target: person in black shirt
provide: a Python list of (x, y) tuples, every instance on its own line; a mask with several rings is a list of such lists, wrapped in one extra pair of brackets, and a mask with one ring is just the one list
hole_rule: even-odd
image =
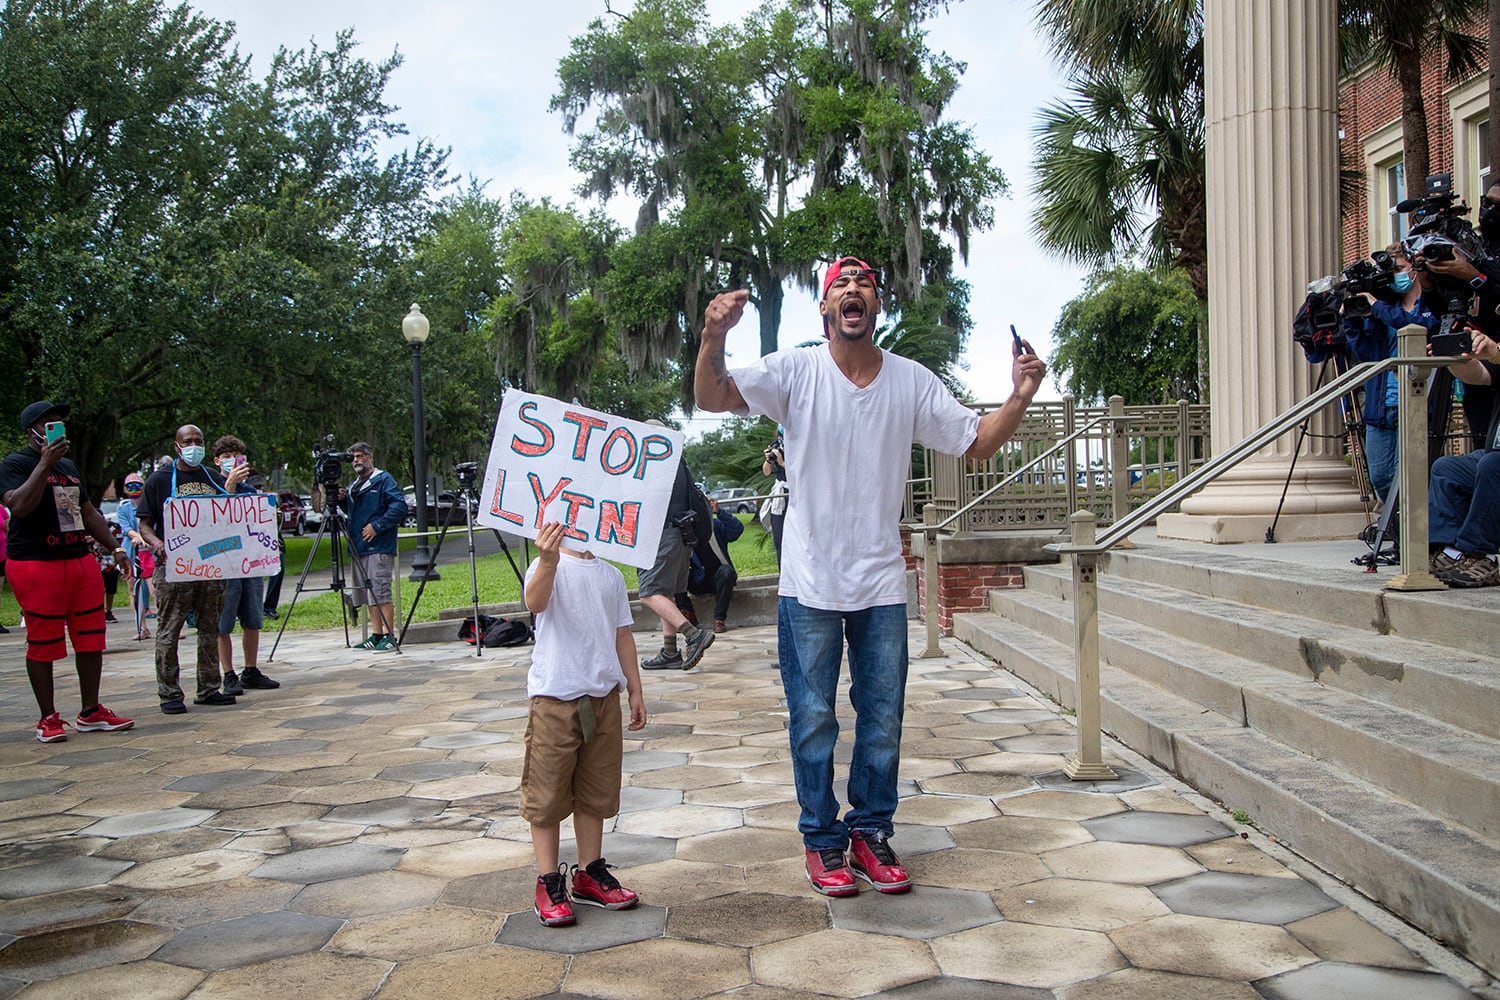
[(62, 420), (71, 411), (68, 405), (39, 401), (25, 407), (20, 420), (29, 444), (5, 458), (0, 467), (0, 501), (12, 512), (7, 541), (7, 574), (27, 622), (27, 674), (42, 717), (35, 730), (38, 740), (49, 743), (67, 739), (64, 723), (54, 705), (53, 664), (66, 656), (65, 634), (72, 638), (82, 708), (73, 725), (78, 731), (112, 731), (130, 729), (134, 721), (116, 715), (100, 704), (98, 698), (105, 642), (104, 587), (98, 562), (91, 551), (91, 541), (106, 547), (119, 567), (126, 563), (125, 550), (119, 547), (106, 521), (92, 504), (78, 467), (66, 457), (70, 447)]

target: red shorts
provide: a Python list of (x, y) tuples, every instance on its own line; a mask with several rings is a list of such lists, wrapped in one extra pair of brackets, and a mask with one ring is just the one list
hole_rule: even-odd
[(7, 576), (25, 617), (28, 661), (53, 662), (66, 657), (65, 631), (70, 635), (75, 653), (101, 652), (105, 649), (104, 590), (101, 571), (93, 554), (65, 560), (8, 560)]

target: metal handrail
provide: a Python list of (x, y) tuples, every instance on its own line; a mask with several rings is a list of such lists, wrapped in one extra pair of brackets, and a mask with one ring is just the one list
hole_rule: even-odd
[(1065, 554), (1102, 554), (1176, 504), (1254, 454), (1341, 395), (1351, 391), (1370, 379), (1403, 365), (1425, 368), (1445, 367), (1457, 360), (1452, 358), (1410, 358), (1392, 357), (1355, 366), (1262, 426), (1224, 452), (1214, 457), (1124, 517), (1117, 516), (1109, 529), (1102, 533), (1093, 544), (1081, 545), (1076, 541), (1052, 543), (1045, 546), (1047, 550)]
[(1397, 356), (1354, 366), (1126, 516), (1116, 518), (1109, 530), (1095, 539), (1096, 516), (1085, 509), (1070, 516), (1071, 541), (1045, 545), (1048, 550), (1071, 556), (1072, 565), (1076, 668), (1074, 692), (1078, 751), (1067, 759), (1064, 770), (1074, 780), (1111, 780), (1118, 775), (1102, 761), (1101, 706), (1097, 574), (1099, 557), (1167, 508), (1211, 482), (1337, 398), (1370, 379), (1400, 367), (1406, 372), (1401, 381), (1398, 410), (1400, 467), (1398, 488), (1402, 497), (1401, 544), (1402, 573), (1387, 584), (1391, 589), (1428, 590), (1444, 586), (1427, 572), (1427, 463), (1405, 460), (1421, 453), (1425, 428), (1418, 423), (1417, 413), (1425, 414), (1426, 387), (1415, 371), (1447, 366), (1461, 359), (1422, 357), (1423, 327), (1412, 325), (1399, 330)]

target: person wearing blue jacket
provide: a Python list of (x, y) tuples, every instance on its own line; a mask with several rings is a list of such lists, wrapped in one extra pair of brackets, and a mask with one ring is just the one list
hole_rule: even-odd
[(722, 634), (727, 628), (727, 615), (738, 577), (728, 553), (730, 543), (738, 539), (744, 531), (744, 526), (737, 518), (720, 508), (717, 500), (709, 496), (707, 502), (713, 516), (712, 537), (701, 541), (691, 554), (688, 592), (676, 595), (677, 606), (696, 624), (692, 601), (688, 594), (715, 594), (715, 605), (713, 631)]
[[(1415, 323), (1433, 331), (1439, 326), (1439, 317), (1423, 298), (1425, 276), (1413, 270), (1399, 243), (1387, 248), (1396, 266), (1387, 291), (1380, 296), (1362, 293), (1369, 304), (1369, 316), (1345, 317), (1343, 326), (1349, 353), (1356, 362), (1384, 360), (1395, 355), (1397, 348), (1397, 330)], [(1365, 383), (1361, 416), (1366, 464), (1371, 485), (1380, 501), (1384, 502), (1394, 481), (1398, 460), (1398, 385), (1396, 372), (1392, 371), (1373, 377)], [(1327, 351), (1307, 350), (1307, 361), (1317, 363), (1327, 359)]]
[(354, 648), (388, 652), (396, 648), (392, 586), (397, 556), (398, 526), (408, 513), (405, 498), (394, 477), (374, 465), (372, 447), (361, 440), (348, 449), (356, 479), (347, 488), (339, 487), (338, 501), (347, 521), (347, 538), (354, 570), (352, 600), (367, 607), (371, 631), (370, 636)]

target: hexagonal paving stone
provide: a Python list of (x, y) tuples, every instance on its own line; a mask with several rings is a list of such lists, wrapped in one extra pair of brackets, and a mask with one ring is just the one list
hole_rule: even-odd
[(1205, 872), (1153, 887), (1152, 891), (1175, 912), (1202, 916), (1280, 925), (1336, 908), (1339, 904), (1307, 881), (1220, 872)]
[(133, 866), (131, 862), (98, 858), (84, 857), (66, 859), (6, 869), (0, 881), (0, 898), (17, 899), (106, 883)]
[(1106, 931), (1169, 913), (1168, 908), (1146, 887), (1056, 878), (1052, 878), (996, 891), (990, 894), (1006, 919), (1028, 923), (1101, 931)]
[[(939, 976), (939, 969), (926, 943), (897, 937), (859, 934), (841, 930), (828, 930), (779, 942), (753, 947), (749, 955), (755, 983), (786, 989), (848, 997), (864, 996)], [(871, 954), (879, 954), (882, 960), (878, 962), (868, 960)]]
[(661, 938), (665, 929), (667, 909), (642, 903), (629, 910), (611, 911), (585, 905), (575, 906), (576, 924), (562, 931), (541, 925), (531, 907), (532, 895), (519, 902), (525, 909), (510, 913), (494, 943), (563, 954), (580, 955), (629, 943)]
[(934, 795), (922, 795), (901, 800), (897, 814), (903, 823), (946, 826), (951, 826), (999, 816), (999, 811), (989, 799)]
[(210, 974), (192, 994), (193, 1000), (241, 1000), (246, 997), (299, 998), (322, 1000), (360, 1000), (373, 995), (390, 970), (389, 962), (325, 953), (290, 956)]
[(113, 886), (97, 886), (0, 902), (0, 933), (7, 941), (63, 927), (102, 923), (127, 916), (142, 904), (145, 894), (120, 890)]
[(1257, 987), (1267, 1000), (1364, 1000), (1371, 997), (1416, 998), (1423, 1000), (1466, 1000), (1474, 995), (1452, 979), (1437, 973), (1375, 968), (1330, 962), (1323, 962), (1276, 976), (1258, 983)]
[(680, 804), (684, 801), (684, 792), (678, 789), (641, 787), (626, 785), (621, 788), (619, 813), (624, 813), (655, 809)]
[(445, 880), (433, 876), (396, 871), (386, 871), (317, 883), (300, 889), (287, 908), (316, 915), (341, 918), (369, 916), (434, 904), (444, 892)]
[(1184, 847), (1222, 839), (1232, 834), (1231, 830), (1218, 821), (1202, 815), (1132, 811), (1084, 821), (1080, 824), (1099, 840), (1179, 847)]
[(418, 745), (426, 748), (451, 749), (471, 748), (489, 746), (507, 742), (511, 739), (510, 734), (486, 732), (462, 732), (430, 736), (419, 741)]
[(676, 907), (747, 890), (745, 869), (728, 864), (702, 863), (672, 859), (634, 867), (617, 873), (622, 882), (637, 893), (643, 902), (661, 906)]
[(272, 913), (259, 913), (220, 922), (199, 925), (180, 931), (153, 956), (158, 960), (200, 969), (225, 969), (320, 950), (339, 929), (344, 921), (291, 911), (279, 911)]
[(1075, 781), (1061, 770), (1036, 776), (1038, 783), (1044, 787), (1067, 790), (1083, 790), (1100, 793), (1114, 794), (1152, 786), (1160, 782), (1141, 770), (1122, 766), (1112, 761), (1111, 766), (1117, 774), (1116, 779), (1103, 779), (1095, 781)]
[[(665, 836), (650, 836), (625, 833), (616, 831), (605, 835), (603, 846), (608, 862), (623, 869), (667, 860), (675, 856), (677, 839)], [(576, 846), (571, 839), (564, 839), (562, 846), (563, 856), (576, 856)]]
[(1095, 842), (1045, 853), (1041, 859), (1054, 874), (1065, 877), (1128, 884), (1149, 885), (1195, 874), (1201, 869), (1190, 857), (1178, 849), (1145, 845)]
[(483, 997), (505, 1000), (554, 994), (562, 982), (568, 961), (564, 956), (491, 945), (485, 947), (444, 953), (434, 956), (405, 961), (396, 966), (380, 989), (381, 1000), (430, 1000), (434, 997)]
[(1126, 966), (1126, 959), (1104, 934), (1089, 931), (1005, 922), (995, 923), (936, 939), (932, 943), (932, 951), (945, 975), (1047, 989), (1052, 989), (1096, 977)]
[(446, 800), (426, 798), (391, 797), (336, 806), (329, 810), (323, 817), (326, 822), (346, 823), (364, 825), (393, 825), (427, 819), (441, 814), (447, 807)]
[(953, 838), (957, 846), (994, 850), (1016, 851), (1035, 854), (1088, 842), (1090, 838), (1088, 832), (1072, 821), (1024, 816), (1001, 816), (949, 827)]
[[(109, 993), (114, 997), (145, 998), (172, 998), (189, 996), (202, 997), (202, 993), (194, 993), (194, 989), (205, 977), (205, 972), (147, 960), (110, 966), (107, 973)], [(101, 972), (97, 970), (86, 970), (35, 983), (27, 990), (27, 1000), (67, 1000), (99, 996)], [(12, 993), (0, 985), (0, 996), (9, 997)], [(0, 979), (0, 984), (11, 982)], [(16, 990), (22, 985), (16, 982)]]
[(967, 712), (964, 717), (972, 722), (991, 724), (1024, 724), (1054, 720), (1058, 716), (1052, 711), (1036, 709), (989, 709)]
[(1300, 877), (1249, 841), (1236, 837), (1186, 847), (1187, 852), (1204, 867), (1213, 870), (1294, 879)]
[(453, 842), (409, 849), (398, 866), (398, 870), (451, 878), (529, 865), (533, 857), (531, 844), (481, 837), (476, 837)]
[(166, 786), (167, 790), (176, 791), (203, 792), (232, 788), (251, 787), (270, 781), (276, 777), (276, 772), (259, 769), (237, 769), (219, 771), (187, 776), (177, 779)]
[(392, 766), (385, 768), (376, 777), (383, 780), (415, 783), (476, 774), (484, 767), (480, 762), (472, 761), (440, 760)]
[(1347, 908), (1342, 907), (1284, 925), (1285, 929), (1321, 958), (1328, 961), (1387, 967), (1426, 970), (1426, 963), (1393, 938), (1388, 936)]
[(310, 731), (316, 731), (357, 726), (368, 720), (371, 716), (349, 713), (341, 713), (329, 715), (315, 716), (283, 720), (281, 724), (282, 728)]
[(1056, 994), (1058, 1000), (1134, 1000), (1139, 997), (1154, 1000), (1265, 1000), (1254, 988), (1244, 983), (1194, 976), (1188, 976), (1143, 969), (1127, 969), (1058, 990)]
[(689, 837), (739, 827), (743, 821), (739, 810), (708, 806), (684, 805), (631, 813), (617, 818), (616, 827), (620, 832), (667, 837)]
[(1027, 776), (984, 772), (958, 772), (918, 779), (919, 786), (927, 793), (990, 797), (1008, 795), (1035, 788), (1035, 782)]
[(310, 739), (287, 739), (247, 744), (234, 749), (228, 752), (236, 756), (267, 757), (278, 757), (317, 752), (326, 749), (330, 744), (328, 740)]
[(35, 796), (51, 795), (64, 789), (74, 783), (70, 780), (47, 778), (34, 778), (0, 783), (0, 801), (10, 802)]
[(476, 910), (440, 905), (429, 905), (396, 913), (350, 920), (328, 943), (331, 951), (398, 961), (484, 945), (493, 941), (502, 921), (497, 915)]
[(1034, 734), (996, 739), (995, 745), (1006, 751), (1022, 753), (1043, 754), (1067, 754), (1078, 750), (1078, 739), (1076, 733), (1071, 734)]
[(837, 900), (829, 906), (835, 929), (927, 940), (1001, 920), (1001, 916), (988, 893), (965, 889), (925, 887), (918, 891), (901, 894), (883, 894), (861, 885), (862, 891), (853, 898)]
[(157, 924), (178, 927), (221, 921), (254, 913), (281, 910), (301, 889), (297, 886), (272, 880), (238, 877), (200, 885), (149, 893), (132, 914), (134, 918)]
[(667, 936), (739, 947), (758, 945), (828, 929), (830, 925), (828, 905), (820, 899), (789, 899), (784, 896), (752, 892), (742, 892), (673, 905), (667, 924)]
[(1317, 958), (1282, 928), (1246, 922), (1172, 914), (1119, 929), (1110, 934), (1113, 941), (1135, 966), (1185, 974), (1248, 981), (1254, 981), (1316, 962)]
[(1003, 814), (1061, 819), (1080, 820), (1124, 811), (1127, 807), (1112, 795), (1092, 794), (1085, 790), (1056, 791), (1048, 789), (996, 800), (997, 806)]
[(896, 823), (891, 838), (892, 846), (902, 858), (952, 849), (956, 844), (946, 827), (917, 824)]
[(268, 859), (251, 873), (257, 877), (310, 884), (392, 869), (400, 860), (406, 851), (396, 848), (371, 846), (359, 844), (346, 844), (337, 846), (307, 849)]
[(942, 976), (880, 993), (881, 1000), (1056, 1000), (1052, 991), (1019, 986)]
[(676, 855), (681, 860), (744, 865), (803, 856), (803, 843), (800, 835), (790, 831), (769, 830), (761, 828), (741, 827), (735, 829), (679, 839)]
[(182, 829), (198, 825), (215, 814), (214, 810), (207, 810), (176, 807), (111, 816), (100, 820), (81, 831), (83, 835), (119, 838)]
[(216, 882), (248, 874), (263, 861), (263, 856), (256, 853), (225, 848), (164, 857), (152, 861), (140, 863), (115, 878), (113, 884), (151, 890), (165, 890)]
[[(1027, 696), (1024, 691), (1013, 687), (978, 687), (948, 687), (938, 692), (942, 698), (965, 700), (1004, 701)], [(945, 682), (951, 680), (951, 675), (946, 674), (941, 678)]]
[(0, 977), (22, 980), (48, 979), (86, 970), (93, 970), (148, 958), (173, 935), (170, 929), (130, 920), (112, 920), (107, 922), (56, 930), (17, 940), (0, 951)]
[(1039, 880), (1050, 874), (1046, 866), (1033, 855), (1011, 852), (958, 848), (907, 858), (905, 866), (916, 884), (986, 891)]

